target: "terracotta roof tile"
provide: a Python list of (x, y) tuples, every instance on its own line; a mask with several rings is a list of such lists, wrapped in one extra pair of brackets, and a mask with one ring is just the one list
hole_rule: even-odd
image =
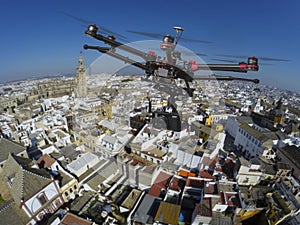
[(44, 161), (44, 168), (50, 168), (52, 165), (53, 164), (56, 162), (55, 159), (54, 159), (47, 154), (46, 154), (42, 156), (37, 160), (38, 165), (39, 164), (43, 163), (41, 162)]
[(84, 225), (92, 225), (93, 223), (77, 216), (71, 213), (67, 213), (66, 215), (61, 222), (62, 225), (73, 225), (77, 224)]
[(159, 196), (162, 189), (167, 189), (167, 187), (172, 177), (173, 176), (164, 172), (160, 172), (156, 179), (155, 180), (149, 191), (149, 195), (151, 195), (157, 197)]

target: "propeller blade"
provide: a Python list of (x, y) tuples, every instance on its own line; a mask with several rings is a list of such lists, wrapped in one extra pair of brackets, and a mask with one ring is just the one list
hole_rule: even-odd
[(122, 35), (112, 31), (104, 27), (100, 26), (98, 26), (100, 29), (101, 30), (107, 33), (107, 34), (111, 34), (120, 39), (127, 40), (129, 40), (124, 36)]
[(201, 53), (195, 53), (196, 55), (201, 56), (209, 56), (207, 54)]
[[(291, 60), (278, 58), (262, 57), (257, 57), (259, 60), (266, 61), (284, 62), (287, 62)], [(217, 54), (217, 56), (227, 57), (232, 58), (239, 58), (237, 59), (241, 58), (246, 59), (250, 56), (241, 55), (237, 55), (225, 54)]]
[(292, 60), (284, 59), (275, 58), (263, 57), (259, 57), (260, 60), (269, 61), (282, 61), (285, 62), (283, 61), (287, 62)]
[(232, 58), (236, 58), (240, 59), (241, 58), (246, 59), (249, 57), (247, 56), (241, 55), (237, 55), (223, 54), (218, 54), (215, 56), (219, 56)]
[[(97, 24), (97, 26), (99, 29), (99, 33), (106, 35), (112, 35), (119, 39), (124, 41), (128, 41), (128, 39), (124, 36), (122, 35), (112, 31), (107, 28), (106, 28), (102, 26), (98, 26)], [(73, 19), (80, 22), (82, 24), (87, 26), (91, 24), (95, 24), (92, 22), (79, 17), (73, 15), (65, 12), (62, 12), (63, 15), (64, 13), (64, 15)]]
[(162, 38), (163, 36), (162, 34), (154, 33), (144, 32), (129, 30), (127, 30), (127, 32), (136, 34), (148, 37), (155, 38)]
[(212, 59), (212, 60), (217, 61), (231, 63), (237, 63), (237, 61), (236, 60), (224, 59), (214, 59), (216, 58)]
[[(160, 38), (160, 39), (164, 37), (164, 34), (148, 32), (137, 31), (131, 30), (127, 30), (127, 32), (136, 34), (144, 36), (154, 38), (158, 38), (156, 39)], [(212, 42), (196, 39), (187, 38), (183, 37), (182, 36), (179, 40), (186, 42), (203, 43), (212, 43)]]
[(192, 56), (196, 55), (201, 56), (207, 56), (207, 54), (194, 52), (188, 51), (183, 51), (182, 53), (187, 56)]
[(195, 39), (194, 39), (182, 37), (181, 36), (180, 41), (188, 42), (197, 43), (204, 43), (209, 44), (214, 42), (212, 42), (203, 40)]
[(275, 64), (267, 63), (259, 63), (259, 65), (273, 65)]
[(66, 12), (63, 12), (61, 13), (68, 17), (73, 18), (75, 20), (80, 22), (85, 25), (94, 24), (91, 22), (76, 16), (70, 14)]
[[(183, 55), (188, 56), (193, 56), (197, 55), (201, 57), (205, 56), (209, 56), (207, 54), (194, 52), (190, 51), (178, 51), (181, 52)], [(156, 48), (153, 47), (149, 48), (149, 49), (157, 51), (164, 51), (159, 48)]]
[[(214, 58), (211, 60), (217, 61), (231, 63), (236, 63), (236, 64), (240, 63), (240, 62), (236, 60), (224, 59), (218, 59)], [(259, 63), (259, 65), (273, 65), (275, 64), (265, 63)]]

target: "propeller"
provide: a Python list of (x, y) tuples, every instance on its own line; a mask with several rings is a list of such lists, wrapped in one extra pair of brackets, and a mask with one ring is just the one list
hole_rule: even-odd
[[(260, 60), (263, 61), (267, 61), (282, 62), (287, 62), (291, 60), (286, 59), (277, 58), (263, 57), (256, 57)], [(231, 58), (234, 58), (241, 59), (239, 58), (246, 59), (250, 56), (241, 55), (237, 55), (225, 54), (217, 54), (217, 56), (219, 56)]]
[(182, 52), (182, 53), (187, 56), (192, 56), (197, 55), (201, 57), (205, 56), (209, 56), (207, 54), (195, 52), (185, 51)]
[[(160, 37), (160, 39), (164, 37), (164, 34), (148, 32), (137, 31), (131, 30), (127, 30), (127, 32), (136, 34), (152, 38), (159, 39)], [(180, 40), (185, 42), (202, 43), (211, 43), (213, 42), (203, 40), (187, 38), (181, 37)]]
[[(102, 26), (98, 26), (97, 24), (97, 26), (99, 29), (99, 33), (106, 35), (112, 35), (117, 38), (124, 41), (128, 42), (128, 39), (124, 36), (113, 31), (112, 31), (109, 29)], [(80, 22), (82, 24), (86, 26), (86, 27), (91, 24), (95, 24), (92, 22), (84, 19), (68, 13), (64, 12), (62, 12), (62, 14), (75, 20)]]
[[(212, 58), (211, 60), (222, 62), (231, 63), (236, 63), (234, 64), (239, 63), (241, 63), (239, 61), (235, 60), (226, 59), (222, 59)], [(259, 63), (259, 65), (273, 65), (275, 64), (267, 63)]]
[(232, 63), (236, 63), (237, 61), (236, 60), (224, 59), (218, 59), (214, 58), (211, 60), (222, 62)]
[[(201, 57), (208, 56), (207, 54), (195, 52), (184, 50), (182, 51), (178, 51), (181, 53), (186, 56), (193, 56), (197, 55)], [(159, 48), (152, 47), (150, 48), (149, 49), (157, 51), (163, 51)]]

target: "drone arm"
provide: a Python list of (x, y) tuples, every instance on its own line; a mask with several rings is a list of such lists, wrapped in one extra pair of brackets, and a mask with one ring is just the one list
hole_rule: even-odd
[(142, 58), (147, 61), (148, 60), (150, 59), (155, 60), (155, 56), (152, 55), (139, 50), (123, 44), (117, 41), (112, 37), (106, 37), (102, 35), (97, 33), (98, 28), (94, 25), (90, 25), (88, 30), (85, 33), (85, 34), (105, 43), (113, 47), (113, 48), (117, 48), (118, 47), (120, 49), (128, 52), (138, 56)]
[(89, 49), (98, 50), (99, 52), (107, 54), (113, 57), (123, 61), (137, 67), (142, 69), (146, 71), (149, 71), (149, 68), (145, 65), (132, 59), (131, 59), (128, 57), (123, 56), (113, 51), (111, 51), (111, 48), (102, 47), (98, 46), (94, 46), (84, 45), (84, 49)]
[(191, 68), (195, 71), (196, 70), (205, 70), (220, 71), (224, 71), (239, 72), (243, 72), (245, 73), (249, 71), (258, 71), (258, 65), (247, 64), (245, 63), (242, 63), (238, 64), (197, 64), (191, 65), (195, 68)]
[(219, 76), (211, 75), (213, 76), (199, 77), (194, 77), (195, 80), (220, 80), (229, 81), (236, 80), (252, 82), (256, 84), (260, 82), (259, 81), (258, 79), (251, 79), (243, 78), (228, 76)]

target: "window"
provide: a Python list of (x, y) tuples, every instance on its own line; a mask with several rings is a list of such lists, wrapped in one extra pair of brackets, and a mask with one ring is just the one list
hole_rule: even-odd
[(70, 193), (74, 192), (73, 191), (72, 187), (71, 189), (70, 187)]
[(65, 192), (65, 196), (68, 196), (69, 195), (68, 192)]
[(74, 187), (75, 191), (77, 188), (77, 186), (75, 184)]
[(46, 204), (47, 203), (47, 199), (44, 193), (42, 193), (39, 197), (38, 195), (38, 199), (42, 205)]

